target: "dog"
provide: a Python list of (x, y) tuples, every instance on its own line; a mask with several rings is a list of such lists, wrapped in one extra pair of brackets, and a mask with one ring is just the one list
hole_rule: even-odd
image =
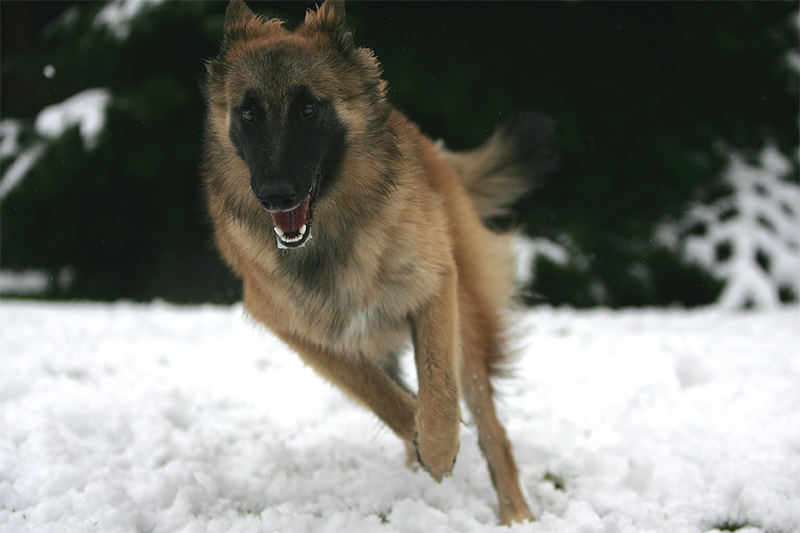
[[(548, 118), (527, 113), (501, 126), (486, 143), (471, 151), (453, 152), (435, 144), (387, 100), (387, 85), (373, 51), (355, 46), (342, 1), (329, 0), (307, 12), (304, 21), (290, 31), (280, 19), (262, 20), (241, 0), (231, 0), (226, 11), (220, 54), (206, 62), (205, 94), (207, 99), (203, 170), (208, 208), (219, 253), (242, 281), (245, 310), (300, 355), (304, 362), (382, 420), (406, 444), (408, 466), (422, 466), (437, 483), (452, 472), (459, 447), (462, 398), (471, 412), (498, 500), (500, 522), (507, 524), (532, 519), (506, 432), (497, 417), (490, 378), (500, 374), (508, 363), (505, 318), (514, 290), (509, 234), (490, 232), (482, 220), (497, 215), (529, 189), (534, 174), (546, 172), (553, 158), (548, 143), (553, 126)], [(411, 340), (419, 385), (416, 394), (404, 384), (397, 362)]]

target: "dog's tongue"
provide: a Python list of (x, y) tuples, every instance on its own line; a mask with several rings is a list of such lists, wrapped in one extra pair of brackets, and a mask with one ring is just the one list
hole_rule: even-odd
[(310, 196), (307, 196), (301, 204), (294, 209), (286, 211), (270, 213), (273, 219), (275, 225), (285, 233), (289, 234), (299, 232), (300, 228), (308, 223), (308, 213), (310, 202)]

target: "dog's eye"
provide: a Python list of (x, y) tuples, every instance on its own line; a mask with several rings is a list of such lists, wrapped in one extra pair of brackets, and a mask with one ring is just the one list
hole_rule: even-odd
[(309, 118), (315, 115), (316, 113), (316, 105), (313, 103), (306, 103), (303, 108), (302, 110), (302, 114), (303, 118)]
[(247, 122), (253, 122), (254, 118), (254, 112), (250, 109), (246, 109), (248, 108), (241, 110), (241, 115), (243, 120)]

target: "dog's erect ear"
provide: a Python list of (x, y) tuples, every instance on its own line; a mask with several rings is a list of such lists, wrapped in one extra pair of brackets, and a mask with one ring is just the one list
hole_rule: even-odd
[(247, 6), (243, 0), (230, 0), (226, 11), (224, 25), (224, 35), (227, 37), (232, 37), (246, 30), (249, 23), (258, 19), (254, 12)]
[(265, 21), (248, 7), (243, 0), (230, 0), (226, 12), (223, 30), (224, 35), (222, 48), (224, 52), (232, 43), (241, 40), (245, 40), (257, 37), (267, 37), (290, 33), (283, 26), (283, 21), (276, 18)]
[(349, 54), (354, 48), (354, 43), (352, 31), (347, 26), (346, 22), (344, 0), (327, 0), (315, 10), (307, 10), (304, 23), (310, 29), (327, 34), (342, 54)]

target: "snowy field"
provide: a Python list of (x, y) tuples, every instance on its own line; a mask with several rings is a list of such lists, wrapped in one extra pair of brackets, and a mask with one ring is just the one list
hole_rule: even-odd
[(539, 521), (510, 528), (496, 526), (495, 497), (469, 421), (463, 428), (461, 448), (454, 475), (438, 486), (427, 475), (406, 470), (401, 443), (375, 419), (301, 365), (295, 355), (243, 316), (242, 307), (176, 307), (163, 304), (141, 305), (54, 304), (1, 301), (0, 316), (0, 531), (73, 532), (506, 532), (690, 532), (725, 531), (791, 533), (800, 531), (800, 308), (755, 312), (655, 310), (615, 312), (538, 309), (519, 316), (525, 344), (516, 377), (503, 382), (500, 408), (516, 450), (523, 483)]

